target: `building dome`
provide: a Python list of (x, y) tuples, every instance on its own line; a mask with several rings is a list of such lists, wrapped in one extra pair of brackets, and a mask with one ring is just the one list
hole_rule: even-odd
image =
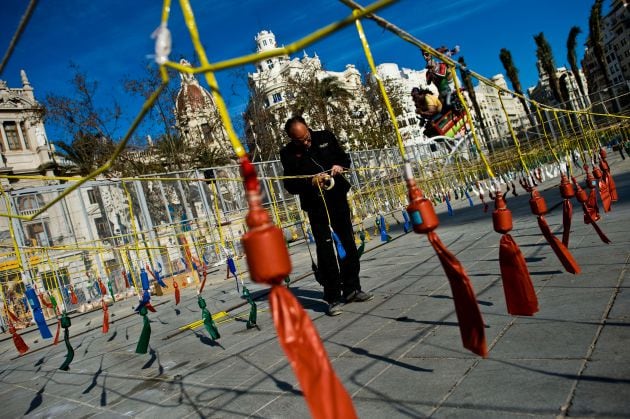
[[(181, 86), (176, 99), (176, 110), (177, 114), (180, 118), (184, 118), (191, 113), (201, 112), (213, 103), (211, 94), (201, 86), (196, 78), (192, 74), (186, 73), (180, 73), (181, 81)], [(190, 67), (190, 63), (184, 59), (180, 60), (180, 64)]]

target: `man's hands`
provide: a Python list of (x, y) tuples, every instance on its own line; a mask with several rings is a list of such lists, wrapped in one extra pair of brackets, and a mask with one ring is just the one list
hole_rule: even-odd
[(341, 174), (344, 170), (344, 168), (342, 166), (338, 165), (333, 165), (331, 169), (331, 176), (336, 176), (334, 175)]
[(321, 187), (325, 188), (327, 182), (334, 181), (334, 180), (330, 178), (336, 175), (343, 173), (344, 169), (341, 165), (333, 165), (330, 171), (330, 174), (323, 172), (316, 175), (311, 178), (312, 185), (316, 187)]
[(330, 177), (327, 173), (320, 173), (314, 176), (313, 176), (311, 181), (313, 186), (318, 187), (323, 187), (326, 180), (326, 179)]

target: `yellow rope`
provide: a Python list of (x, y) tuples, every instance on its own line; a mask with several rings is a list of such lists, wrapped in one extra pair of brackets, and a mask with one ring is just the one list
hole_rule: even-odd
[(453, 66), (449, 66), (449, 70), (453, 81), (455, 86), (455, 90), (460, 101), (464, 109), (466, 117), (468, 121), (475, 146), (481, 158), (487, 173), (490, 178), (494, 180), (495, 175), (485, 154), (482, 149), (471, 117), (470, 112), (465, 99), (460, 91), (455, 70)]

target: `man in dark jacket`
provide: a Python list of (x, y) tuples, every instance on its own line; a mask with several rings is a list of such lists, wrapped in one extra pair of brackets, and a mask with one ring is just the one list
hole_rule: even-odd
[[(324, 288), (324, 299), (329, 305), (328, 314), (332, 316), (341, 314), (342, 295), (347, 303), (372, 300), (372, 295), (361, 290), (359, 275), (360, 268), (359, 257), (355, 243), (350, 210), (346, 197), (351, 185), (342, 173), (351, 164), (349, 155), (341, 148), (334, 134), (329, 131), (311, 131), (302, 117), (296, 116), (287, 121), (284, 128), (291, 141), (280, 152), (281, 160), (285, 176), (302, 176), (284, 179), (284, 185), (288, 192), (299, 195), (302, 209), (307, 212), (316, 245), (320, 275)], [(336, 257), (330, 226), (333, 230), (337, 234), (346, 252), (346, 257), (342, 260)], [(335, 184), (330, 189), (331, 181), (331, 177)]]

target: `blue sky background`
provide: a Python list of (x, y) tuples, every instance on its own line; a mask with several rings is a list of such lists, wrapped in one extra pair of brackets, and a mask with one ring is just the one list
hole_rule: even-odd
[[(156, 0), (118, 0), (96, 1), (64, 0), (60, 1), (40, 1), (8, 65), (0, 76), (11, 87), (21, 87), (19, 69), (26, 70), (38, 100), (43, 101), (47, 94), (71, 94), (68, 81), (71, 77), (68, 64), (72, 61), (99, 83), (96, 98), (100, 106), (107, 106), (115, 97), (123, 106), (123, 121), (118, 133), (122, 135), (141, 107), (141, 101), (124, 93), (121, 79), (144, 75), (143, 67), (152, 62), (147, 56), (153, 53), (154, 45), (149, 36), (160, 23), (161, 2)], [(511, 51), (524, 87), (534, 86), (537, 81), (534, 35), (543, 31), (551, 44), (558, 67), (566, 65), (566, 40), (571, 27), (577, 25), (584, 31), (578, 38), (578, 58), (581, 59), (588, 30), (588, 17), (594, 0), (454, 0), (442, 2), (419, 0), (402, 0), (378, 14), (434, 47), (461, 45), (461, 52), (472, 69), (489, 77), (504, 71), (497, 54), (503, 46)], [(279, 44), (288, 44), (325, 25), (349, 15), (349, 8), (333, 0), (314, 0), (307, 2), (283, 0), (191, 0), (204, 46), (211, 61), (218, 61), (253, 52), (255, 48), (254, 35), (264, 29), (273, 31)], [(360, 69), (367, 68), (355, 27), (349, 27), (305, 49), (311, 55), (316, 52), (327, 70), (342, 71), (346, 64), (354, 64)], [(425, 66), (419, 50), (369, 21), (363, 21), (376, 63), (394, 62), (403, 67), (420, 69)], [(247, 100), (246, 72), (254, 72), (253, 64), (236, 71), (226, 70), (218, 74), (219, 83), (237, 126)], [(0, 17), (0, 51), (3, 55), (29, 1), (3, 1)], [(173, 35), (173, 60), (185, 56), (191, 58), (193, 50), (177, 1), (173, 1), (169, 26)], [(67, 141), (60, 128), (47, 124), (47, 133), (52, 141)], [(138, 134), (155, 133), (155, 128), (144, 125)]]

